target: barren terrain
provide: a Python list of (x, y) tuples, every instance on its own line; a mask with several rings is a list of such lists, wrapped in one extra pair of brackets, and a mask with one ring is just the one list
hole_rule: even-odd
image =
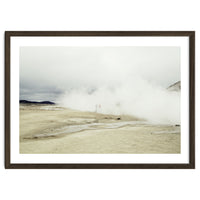
[(180, 127), (175, 125), (161, 125), (149, 123), (147, 121), (135, 118), (136, 117), (121, 115), (122, 116), (108, 115), (92, 112), (83, 112), (60, 107), (56, 105), (28, 105), (20, 104), (20, 153), (33, 154), (75, 154), (90, 153), (101, 154), (108, 153), (106, 154), (123, 153), (135, 154), (168, 153), (180, 153)]

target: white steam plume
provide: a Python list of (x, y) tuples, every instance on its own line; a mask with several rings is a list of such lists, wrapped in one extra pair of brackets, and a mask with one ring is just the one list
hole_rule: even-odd
[(66, 107), (83, 111), (89, 111), (93, 112), (97, 109), (98, 112), (106, 114), (130, 115), (147, 120), (154, 123), (167, 124), (180, 124), (180, 92), (172, 92), (153, 83), (143, 79), (139, 76), (135, 76), (131, 78), (126, 78), (126, 80), (116, 81), (111, 84), (105, 83), (107, 84), (95, 85), (92, 87), (85, 86), (72, 89), (67, 91), (59, 100), (60, 103)]

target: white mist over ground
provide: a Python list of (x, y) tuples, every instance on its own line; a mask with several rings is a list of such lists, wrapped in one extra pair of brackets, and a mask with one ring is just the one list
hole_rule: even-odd
[(109, 114), (124, 115), (130, 115), (147, 120), (154, 123), (169, 124), (180, 124), (180, 92), (173, 92), (169, 91), (165, 88), (160, 87), (148, 81), (142, 79), (138, 77), (135, 77), (123, 83), (119, 83), (119, 82), (114, 85), (104, 85), (97, 87), (94, 91), (90, 92), (90, 88), (84, 87), (73, 89), (66, 92), (64, 96), (60, 100), (61, 105), (74, 109), (85, 111), (89, 111), (93, 112), (96, 111), (99, 113)]
[(127, 114), (153, 122), (157, 123), (176, 124), (180, 124), (180, 92), (173, 92), (166, 89), (171, 85), (180, 80), (180, 47), (171, 46), (119, 46), (111, 47), (107, 46), (79, 47), (68, 46), (56, 47), (51, 46), (47, 47), (29, 47), (25, 46), (20, 48), (20, 98), (32, 100), (36, 99), (45, 100), (49, 100), (54, 97), (53, 101), (69, 108), (85, 111), (99, 112), (99, 113), (124, 115)]

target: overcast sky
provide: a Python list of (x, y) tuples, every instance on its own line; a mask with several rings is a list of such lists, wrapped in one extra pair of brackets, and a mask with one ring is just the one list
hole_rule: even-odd
[(180, 80), (180, 47), (136, 47), (131, 47), (20, 47), (20, 99), (39, 100), (55, 100), (58, 96), (67, 91), (82, 87), (90, 88), (91, 90), (103, 85), (111, 87), (127, 82), (129, 80), (137, 80), (139, 78), (149, 82), (160, 87), (166, 88), (167, 87), (175, 82)]

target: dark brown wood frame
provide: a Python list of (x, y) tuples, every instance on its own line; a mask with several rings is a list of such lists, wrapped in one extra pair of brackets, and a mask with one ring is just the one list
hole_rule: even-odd
[[(8, 169), (194, 169), (195, 167), (195, 32), (193, 31), (5, 31), (5, 168)], [(156, 37), (163, 36), (175, 36), (180, 37), (185, 36), (189, 37), (189, 131), (189, 163), (184, 163), (178, 164), (174, 163), (165, 163), (161, 164), (153, 163), (146, 164), (140, 163), (141, 164), (125, 163), (127, 164), (118, 163), (114, 164), (110, 163), (97, 164), (91, 163), (92, 164), (82, 163), (71, 163), (67, 164), (61, 163), (53, 163), (43, 164), (39, 163), (35, 164), (20, 163), (20, 164), (10, 162), (10, 151), (11, 147), (10, 142), (10, 38), (19, 36), (26, 36), (24, 37), (33, 36), (37, 37), (41, 36), (66, 37), (74, 36), (72, 37), (85, 36), (83, 37), (92, 36), (100, 36), (113, 37), (118, 36), (122, 37), (127, 36), (131, 37), (136, 36), (152, 36)]]

